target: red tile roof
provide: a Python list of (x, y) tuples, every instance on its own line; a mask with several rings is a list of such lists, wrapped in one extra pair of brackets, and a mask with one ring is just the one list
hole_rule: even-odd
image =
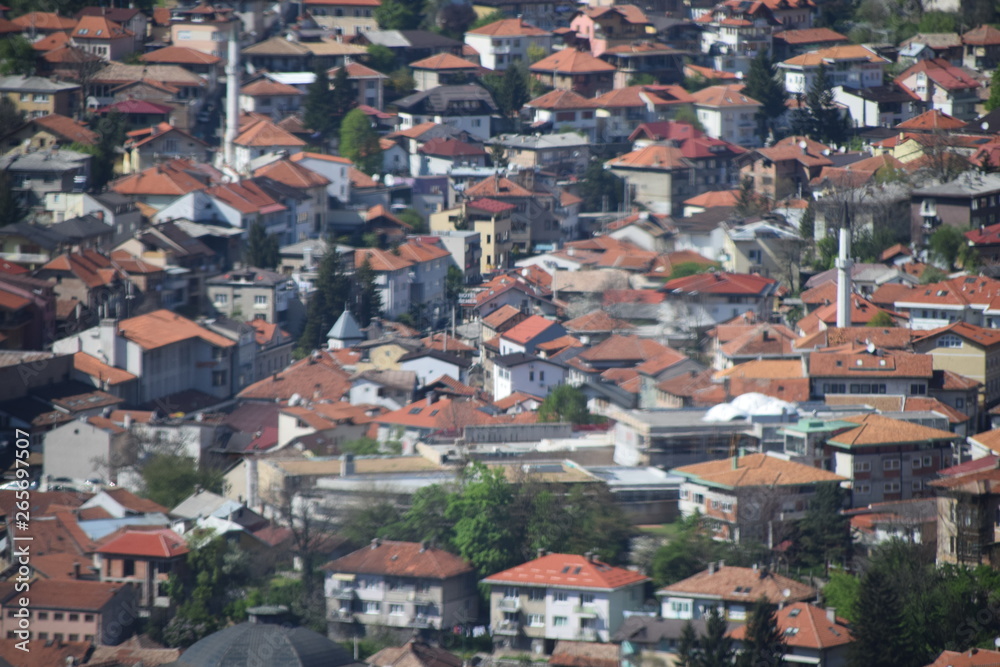
[(418, 150), (425, 154), (446, 157), (479, 156), (485, 156), (486, 152), (482, 147), (451, 138), (435, 137), (424, 143)]
[(516, 205), (487, 198), (481, 198), (468, 202), (466, 205), (467, 207), (495, 214), (516, 209)]
[(529, 23), (519, 17), (511, 19), (503, 19), (474, 29), (468, 30), (466, 34), (510, 37), (517, 36), (543, 36), (551, 34)]
[(967, 45), (988, 46), (1000, 45), (1000, 30), (990, 25), (984, 24), (967, 32), (962, 35), (962, 43)]
[(272, 121), (264, 119), (255, 122), (248, 126), (241, 127), (239, 136), (234, 141), (237, 145), (256, 147), (289, 146), (294, 147), (302, 147), (307, 146), (305, 142), (280, 127)]
[(539, 315), (532, 315), (505, 332), (501, 336), (502, 338), (512, 342), (524, 345), (529, 343), (551, 327), (559, 325), (557, 321), (551, 320)]
[[(824, 650), (854, 642), (844, 619), (835, 617), (830, 619), (826, 610), (805, 602), (797, 602), (779, 609), (776, 613), (777, 628), (784, 640), (786, 646), (805, 649)], [(733, 639), (741, 641), (746, 638), (746, 625), (740, 625), (728, 634)]]
[(110, 111), (115, 111), (125, 114), (158, 115), (167, 115), (173, 112), (174, 108), (167, 105), (155, 103), (147, 100), (135, 99), (128, 99), (116, 102), (97, 110), (99, 113), (106, 113)]
[(946, 90), (963, 90), (979, 88), (981, 84), (962, 68), (954, 65), (944, 59), (920, 60), (895, 78), (895, 82), (906, 89), (910, 89), (904, 82), (912, 76), (922, 72), (937, 85)]
[(691, 94), (694, 104), (711, 107), (752, 106), (760, 106), (760, 102), (742, 93), (743, 84), (726, 84), (722, 85), (709, 86)]
[(965, 126), (966, 122), (953, 117), (936, 109), (931, 109), (896, 125), (894, 129), (919, 130), (951, 130), (960, 128)]
[(273, 180), (294, 188), (304, 188), (325, 187), (331, 183), (327, 178), (316, 172), (289, 160), (279, 160), (268, 165), (259, 168), (254, 172), (255, 176), (265, 176)]
[(251, 96), (301, 96), (305, 94), (296, 87), (264, 77), (253, 82), (240, 87), (240, 94)]
[(696, 483), (728, 489), (763, 486), (770, 488), (778, 486), (793, 486), (816, 483), (845, 481), (845, 478), (828, 471), (761, 453), (738, 457), (734, 457), (675, 468), (672, 473), (686, 477)]
[(528, 107), (551, 110), (586, 109), (594, 107), (593, 100), (584, 97), (573, 91), (567, 90), (556, 89), (542, 95), (526, 103)]
[(544, 587), (561, 587), (579, 589), (613, 590), (645, 583), (649, 578), (635, 571), (613, 566), (598, 560), (589, 560), (583, 556), (571, 554), (549, 554), (523, 564), (486, 577), (483, 581), (488, 584), (515, 584)]
[(727, 601), (750, 603), (762, 597), (775, 605), (781, 603), (785, 604), (813, 599), (816, 595), (815, 589), (788, 577), (765, 570), (746, 567), (722, 566), (712, 570), (705, 570), (693, 576), (665, 587), (656, 592), (660, 596), (709, 596)]
[(118, 325), (121, 335), (146, 350), (151, 350), (185, 340), (198, 338), (214, 346), (227, 348), (235, 346), (235, 342), (221, 335), (215, 333), (182, 316), (165, 309), (161, 309), (121, 321)]
[(678, 292), (707, 294), (762, 295), (772, 292), (778, 284), (776, 280), (754, 274), (740, 274), (720, 272), (711, 272), (674, 279), (667, 282), (663, 288), (665, 292)]
[(193, 49), (174, 45), (170, 45), (141, 55), (140, 60), (144, 62), (154, 63), (188, 65), (211, 65), (220, 63), (222, 59), (217, 56)]
[(842, 41), (847, 42), (847, 37), (829, 28), (809, 28), (811, 29), (788, 30), (773, 33), (773, 38), (789, 44), (799, 45), (826, 42)]
[(182, 556), (189, 551), (184, 539), (171, 530), (164, 528), (152, 530), (132, 530), (126, 529), (113, 533), (106, 538), (96, 552), (107, 555), (118, 555), (148, 558), (174, 558)]
[(69, 141), (89, 145), (95, 144), (100, 136), (81, 122), (58, 114), (49, 114), (30, 121), (38, 127)]
[(481, 68), (474, 63), (449, 53), (441, 53), (410, 63), (408, 68), (415, 69), (444, 70), (473, 70), (477, 71)]
[(274, 401), (279, 400), (286, 401), (296, 394), (305, 397), (312, 397), (318, 393), (320, 398), (333, 401), (340, 400), (350, 389), (350, 377), (327, 351), (320, 351), (315, 357), (311, 356), (300, 360), (280, 372), (259, 381), (242, 390), (239, 394), (238, 398)]
[(666, 171), (680, 169), (691, 169), (695, 166), (684, 155), (680, 148), (672, 145), (662, 144), (651, 144), (642, 148), (623, 154), (604, 163), (609, 167), (614, 168), (641, 169), (650, 169)]
[(997, 667), (1000, 663), (1000, 651), (973, 648), (965, 652), (949, 651), (944, 651), (931, 663), (926, 667)]
[(425, 546), (419, 543), (383, 540), (376, 540), (372, 544), (326, 564), (321, 569), (332, 572), (432, 579), (446, 579), (470, 573), (474, 570), (471, 565), (459, 557), (439, 548)]
[(111, 183), (109, 188), (120, 194), (129, 195), (166, 195), (181, 196), (195, 191), (207, 189), (208, 185), (194, 176), (184, 169), (179, 161), (174, 161), (148, 168), (138, 173), (123, 177)]
[(949, 442), (955, 440), (957, 436), (953, 433), (909, 422), (902, 421), (876, 414), (845, 417), (841, 420), (859, 424), (858, 427), (850, 429), (830, 438), (828, 442), (850, 447), (928, 442), (932, 443)]

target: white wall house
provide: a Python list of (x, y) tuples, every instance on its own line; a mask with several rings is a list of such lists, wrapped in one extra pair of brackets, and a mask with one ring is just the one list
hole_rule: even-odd
[(473, 48), (479, 53), (481, 66), (491, 70), (505, 70), (513, 63), (519, 60), (528, 62), (528, 48), (534, 46), (540, 48), (547, 54), (551, 52), (553, 37), (552, 33), (539, 29), (519, 17), (512, 19), (504, 19), (469, 31), (465, 34), (464, 43)]
[(540, 397), (545, 397), (555, 387), (565, 382), (566, 368), (535, 356), (522, 353), (514, 353), (494, 359), (493, 398), (499, 400), (517, 392), (521, 392)]
[(810, 91), (822, 65), (832, 87), (859, 89), (882, 86), (884, 78), (884, 66), (890, 62), (867, 47), (859, 45), (848, 45), (827, 48), (793, 57), (778, 64), (778, 68), (783, 75), (787, 92), (792, 95), (804, 95)]

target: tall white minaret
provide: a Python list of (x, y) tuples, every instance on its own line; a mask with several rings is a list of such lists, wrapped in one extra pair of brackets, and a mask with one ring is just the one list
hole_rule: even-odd
[(852, 286), (851, 269), (854, 261), (850, 258), (850, 229), (845, 225), (839, 229), (839, 255), (836, 260), (837, 276), (837, 327), (851, 327), (851, 317), (850, 319)]
[(228, 52), (226, 68), (227, 82), (226, 111), (226, 119), (224, 139), (224, 153), (225, 165), (231, 168), (235, 165), (234, 141), (237, 136), (239, 119), (239, 41), (240, 21), (238, 17), (231, 20), (228, 44)]

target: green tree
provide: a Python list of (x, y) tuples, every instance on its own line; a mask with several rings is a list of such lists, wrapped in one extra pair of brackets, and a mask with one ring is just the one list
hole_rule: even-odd
[(862, 578), (854, 615), (857, 621), (852, 630), (854, 641), (851, 647), (851, 666), (856, 667), (909, 667), (914, 664), (913, 653), (909, 644), (907, 628), (900, 598), (889, 577), (879, 567), (872, 567)]
[(422, 3), (418, 0), (385, 0), (375, 10), (374, 17), (381, 30), (414, 30), (419, 28), (422, 20)]
[(932, 256), (938, 261), (944, 264), (946, 270), (950, 270), (955, 264), (958, 259), (962, 246), (967, 244), (964, 234), (956, 227), (945, 224), (938, 227), (931, 236), (928, 243)]
[(320, 135), (324, 141), (334, 135), (337, 129), (337, 120), (335, 116), (335, 94), (330, 85), (329, 77), (325, 68), (319, 66), (315, 73), (315, 80), (308, 86), (304, 103), (303, 122), (305, 126)]
[(727, 635), (728, 628), (725, 620), (717, 607), (713, 605), (707, 615), (705, 633), (700, 642), (700, 648), (697, 661), (698, 667), (731, 667), (734, 656), (734, 649), (732, 640)]
[(985, 110), (990, 111), (1000, 107), (1000, 68), (996, 68), (991, 75), (991, 81), (989, 89), (989, 97), (985, 104)]
[(99, 192), (114, 176), (114, 168), (117, 157), (126, 139), (126, 120), (123, 114), (113, 110), (98, 120), (94, 128), (99, 137), (97, 144), (88, 150), (94, 155), (91, 171), (91, 188)]
[(452, 542), (458, 554), (469, 562), (481, 573), (492, 573), (499, 572), (519, 563), (518, 553), (520, 526), (518, 519), (510, 511), (515, 497), (513, 488), (506, 479), (502, 468), (489, 468), (480, 463), (474, 463), (463, 471), (461, 492), (451, 496), (444, 516), (453, 523), (454, 536)]
[(529, 66), (545, 58), (550, 53), (543, 47), (536, 44), (529, 44), (526, 51), (527, 58)]
[(486, 74), (480, 80), (483, 86), (489, 90), (502, 115), (509, 117), (517, 114), (530, 97), (529, 77), (525, 64), (519, 61), (510, 65), (502, 74)]
[(238, 545), (210, 532), (197, 531), (189, 539), (189, 551), (185, 559), (185, 566), (171, 574), (167, 587), (170, 598), (177, 607), (177, 612), (164, 631), (164, 638), (170, 646), (185, 647), (223, 627), (244, 609), (238, 602), (244, 597), (250, 569), (250, 557)]
[(844, 506), (844, 492), (838, 484), (818, 484), (805, 516), (799, 524), (799, 535), (800, 561), (808, 567), (824, 566), (830, 563), (842, 563), (850, 558), (852, 542), (849, 519), (840, 513)]
[(445, 292), (447, 303), (456, 304), (460, 294), (465, 290), (465, 277), (463, 272), (457, 265), (449, 265), (446, 276), (445, 283)]
[(6, 35), (0, 42), (0, 74), (9, 75), (32, 75), (35, 71), (38, 52), (33, 48), (31, 42), (21, 34)]
[(774, 130), (776, 121), (786, 114), (788, 97), (785, 85), (767, 49), (761, 49), (751, 62), (747, 75), (744, 80), (744, 93), (749, 97), (761, 103), (756, 114), (758, 136), (764, 142)]
[(380, 44), (370, 44), (367, 48), (367, 64), (374, 69), (384, 74), (388, 74), (398, 67), (398, 62), (396, 56), (392, 50), (385, 46)]
[(410, 68), (403, 66), (392, 71), (389, 75), (389, 84), (396, 98), (406, 96), (413, 92), (416, 86), (415, 79)]
[(419, 234), (426, 233), (427, 229), (426, 221), (415, 208), (406, 208), (398, 213), (397, 217), (411, 227), (414, 234)]
[(681, 278), (700, 273), (719, 267), (717, 264), (705, 264), (698, 262), (683, 262), (673, 266), (670, 274), (669, 279)]
[(698, 118), (696, 113), (688, 106), (681, 106), (674, 115), (673, 120), (680, 123), (685, 123), (690, 125), (700, 132), (704, 132), (705, 128), (704, 127)]
[(678, 641), (675, 663), (675, 667), (697, 667), (697, 656), (699, 645), (699, 639), (690, 619), (685, 622)]
[(632, 76), (628, 79), (627, 84), (629, 86), (646, 86), (657, 85), (659, 82), (655, 76), (649, 73), (640, 73)]
[(823, 142), (841, 145), (846, 141), (848, 128), (840, 109), (834, 104), (832, 86), (825, 66), (821, 64), (805, 97), (805, 102), (809, 126), (808, 136)]
[(5, 225), (14, 223), (20, 221), (27, 213), (27, 211), (15, 190), (11, 174), (7, 171), (0, 171), (0, 221), (0, 225)]
[(856, 577), (843, 571), (832, 571), (829, 576), (827, 584), (822, 588), (822, 597), (825, 605), (836, 609), (838, 615), (852, 622), (856, 621), (855, 611), (857, 607), (857, 602), (860, 591), (860, 580)]
[(562, 384), (553, 389), (545, 398), (538, 409), (538, 420), (544, 422), (567, 422), (577, 425), (591, 423), (592, 417), (587, 407), (587, 399), (583, 392), (578, 388), (568, 384)]
[(601, 161), (593, 160), (583, 174), (582, 185), (579, 192), (583, 199), (581, 209), (586, 212), (615, 211), (618, 207), (624, 194), (624, 181), (605, 167)]
[(743, 646), (735, 661), (736, 667), (781, 667), (787, 647), (783, 635), (778, 625), (774, 607), (767, 599), (762, 597), (754, 605), (745, 628), (745, 637), (743, 641)]
[(340, 154), (352, 161), (358, 169), (369, 174), (374, 174), (382, 170), (382, 150), (379, 143), (379, 138), (367, 116), (359, 109), (353, 109), (346, 116), (341, 124), (340, 139)]
[(815, 210), (811, 201), (802, 215), (799, 226), (800, 237), (809, 244), (813, 243), (815, 239)]
[(891, 328), (896, 326), (895, 320), (885, 311), (880, 310), (873, 316), (866, 326), (874, 328)]
[(397, 536), (401, 539), (412, 541), (428, 540), (437, 546), (449, 547), (453, 537), (453, 526), (446, 514), (453, 488), (443, 485), (431, 485), (420, 489), (414, 493), (411, 504), (398, 523), (399, 532)]
[(479, 18), (472, 23), (469, 30), (473, 30), (508, 18), (506, 14), (498, 10), (487, 14)]
[(817, 242), (817, 251), (818, 255), (816, 263), (818, 268), (822, 270), (833, 268), (835, 259), (837, 256), (839, 248), (837, 238), (831, 234), (821, 239)]
[(334, 120), (331, 135), (339, 132), (340, 125), (347, 114), (356, 104), (357, 96), (349, 77), (346, 67), (338, 67), (334, 77), (330, 98), (332, 116)]
[(251, 266), (259, 268), (270, 269), (276, 268), (280, 260), (278, 238), (274, 235), (268, 235), (263, 224), (259, 221), (255, 221), (249, 230), (246, 251), (246, 262)]
[(747, 217), (764, 214), (768, 209), (768, 200), (755, 189), (753, 179), (748, 176), (741, 181), (734, 210), (735, 214), (741, 217)]
[(921, 33), (954, 33), (957, 29), (957, 20), (961, 19), (954, 14), (940, 11), (930, 11), (924, 13), (917, 25), (917, 30)]
[(387, 500), (383, 500), (353, 506), (347, 511), (343, 523), (338, 532), (352, 544), (366, 544), (375, 538), (386, 538), (390, 539), (397, 536), (397, 525), (403, 515), (396, 504)]
[(212, 468), (200, 467), (194, 458), (175, 453), (160, 452), (154, 454), (142, 463), (140, 471), (142, 482), (140, 495), (169, 508), (175, 507), (198, 487), (220, 494), (224, 491), (225, 480), (222, 471)]
[(324, 345), (327, 333), (342, 313), (350, 297), (350, 282), (343, 271), (342, 260), (333, 243), (329, 243), (327, 250), (319, 261), (315, 289), (309, 300), (305, 326), (298, 342), (297, 352), (301, 357)]
[(680, 581), (706, 569), (709, 563), (717, 561), (724, 555), (724, 545), (713, 539), (703, 528), (701, 516), (694, 516), (681, 520), (680, 532), (666, 544), (658, 549), (653, 558), (651, 569), (654, 586), (661, 587)]
[(367, 256), (355, 272), (354, 281), (357, 288), (357, 295), (352, 313), (362, 327), (367, 327), (373, 318), (380, 314), (383, 307), (381, 293), (376, 281), (376, 273), (372, 268)]
[(929, 266), (920, 274), (920, 284), (928, 284), (940, 282), (948, 278), (948, 273), (937, 267), (933, 266)]

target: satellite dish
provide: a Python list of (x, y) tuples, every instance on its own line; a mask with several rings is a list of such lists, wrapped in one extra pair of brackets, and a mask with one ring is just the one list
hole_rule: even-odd
[(982, 130), (987, 131), (989, 128), (989, 122), (985, 121), (983, 121), (980, 126)]
[(379, 174), (376, 174), (372, 175), (372, 180), (377, 183), (379, 182), (381, 177), (380, 176)]
[(995, 638), (994, 643), (995, 647), (996, 647), (1000, 648), (1000, 637), (996, 637), (998, 638)]
[(808, 146), (807, 142), (803, 140), (801, 141), (800, 141), (798, 145), (801, 149), (805, 150)]
[(785, 599), (786, 598), (790, 597), (791, 593), (790, 589), (786, 588), (782, 590), (782, 594)]
[(383, 179), (384, 183), (387, 187), (393, 187), (395, 183), (395, 179), (394, 175), (390, 174), (386, 174)]

